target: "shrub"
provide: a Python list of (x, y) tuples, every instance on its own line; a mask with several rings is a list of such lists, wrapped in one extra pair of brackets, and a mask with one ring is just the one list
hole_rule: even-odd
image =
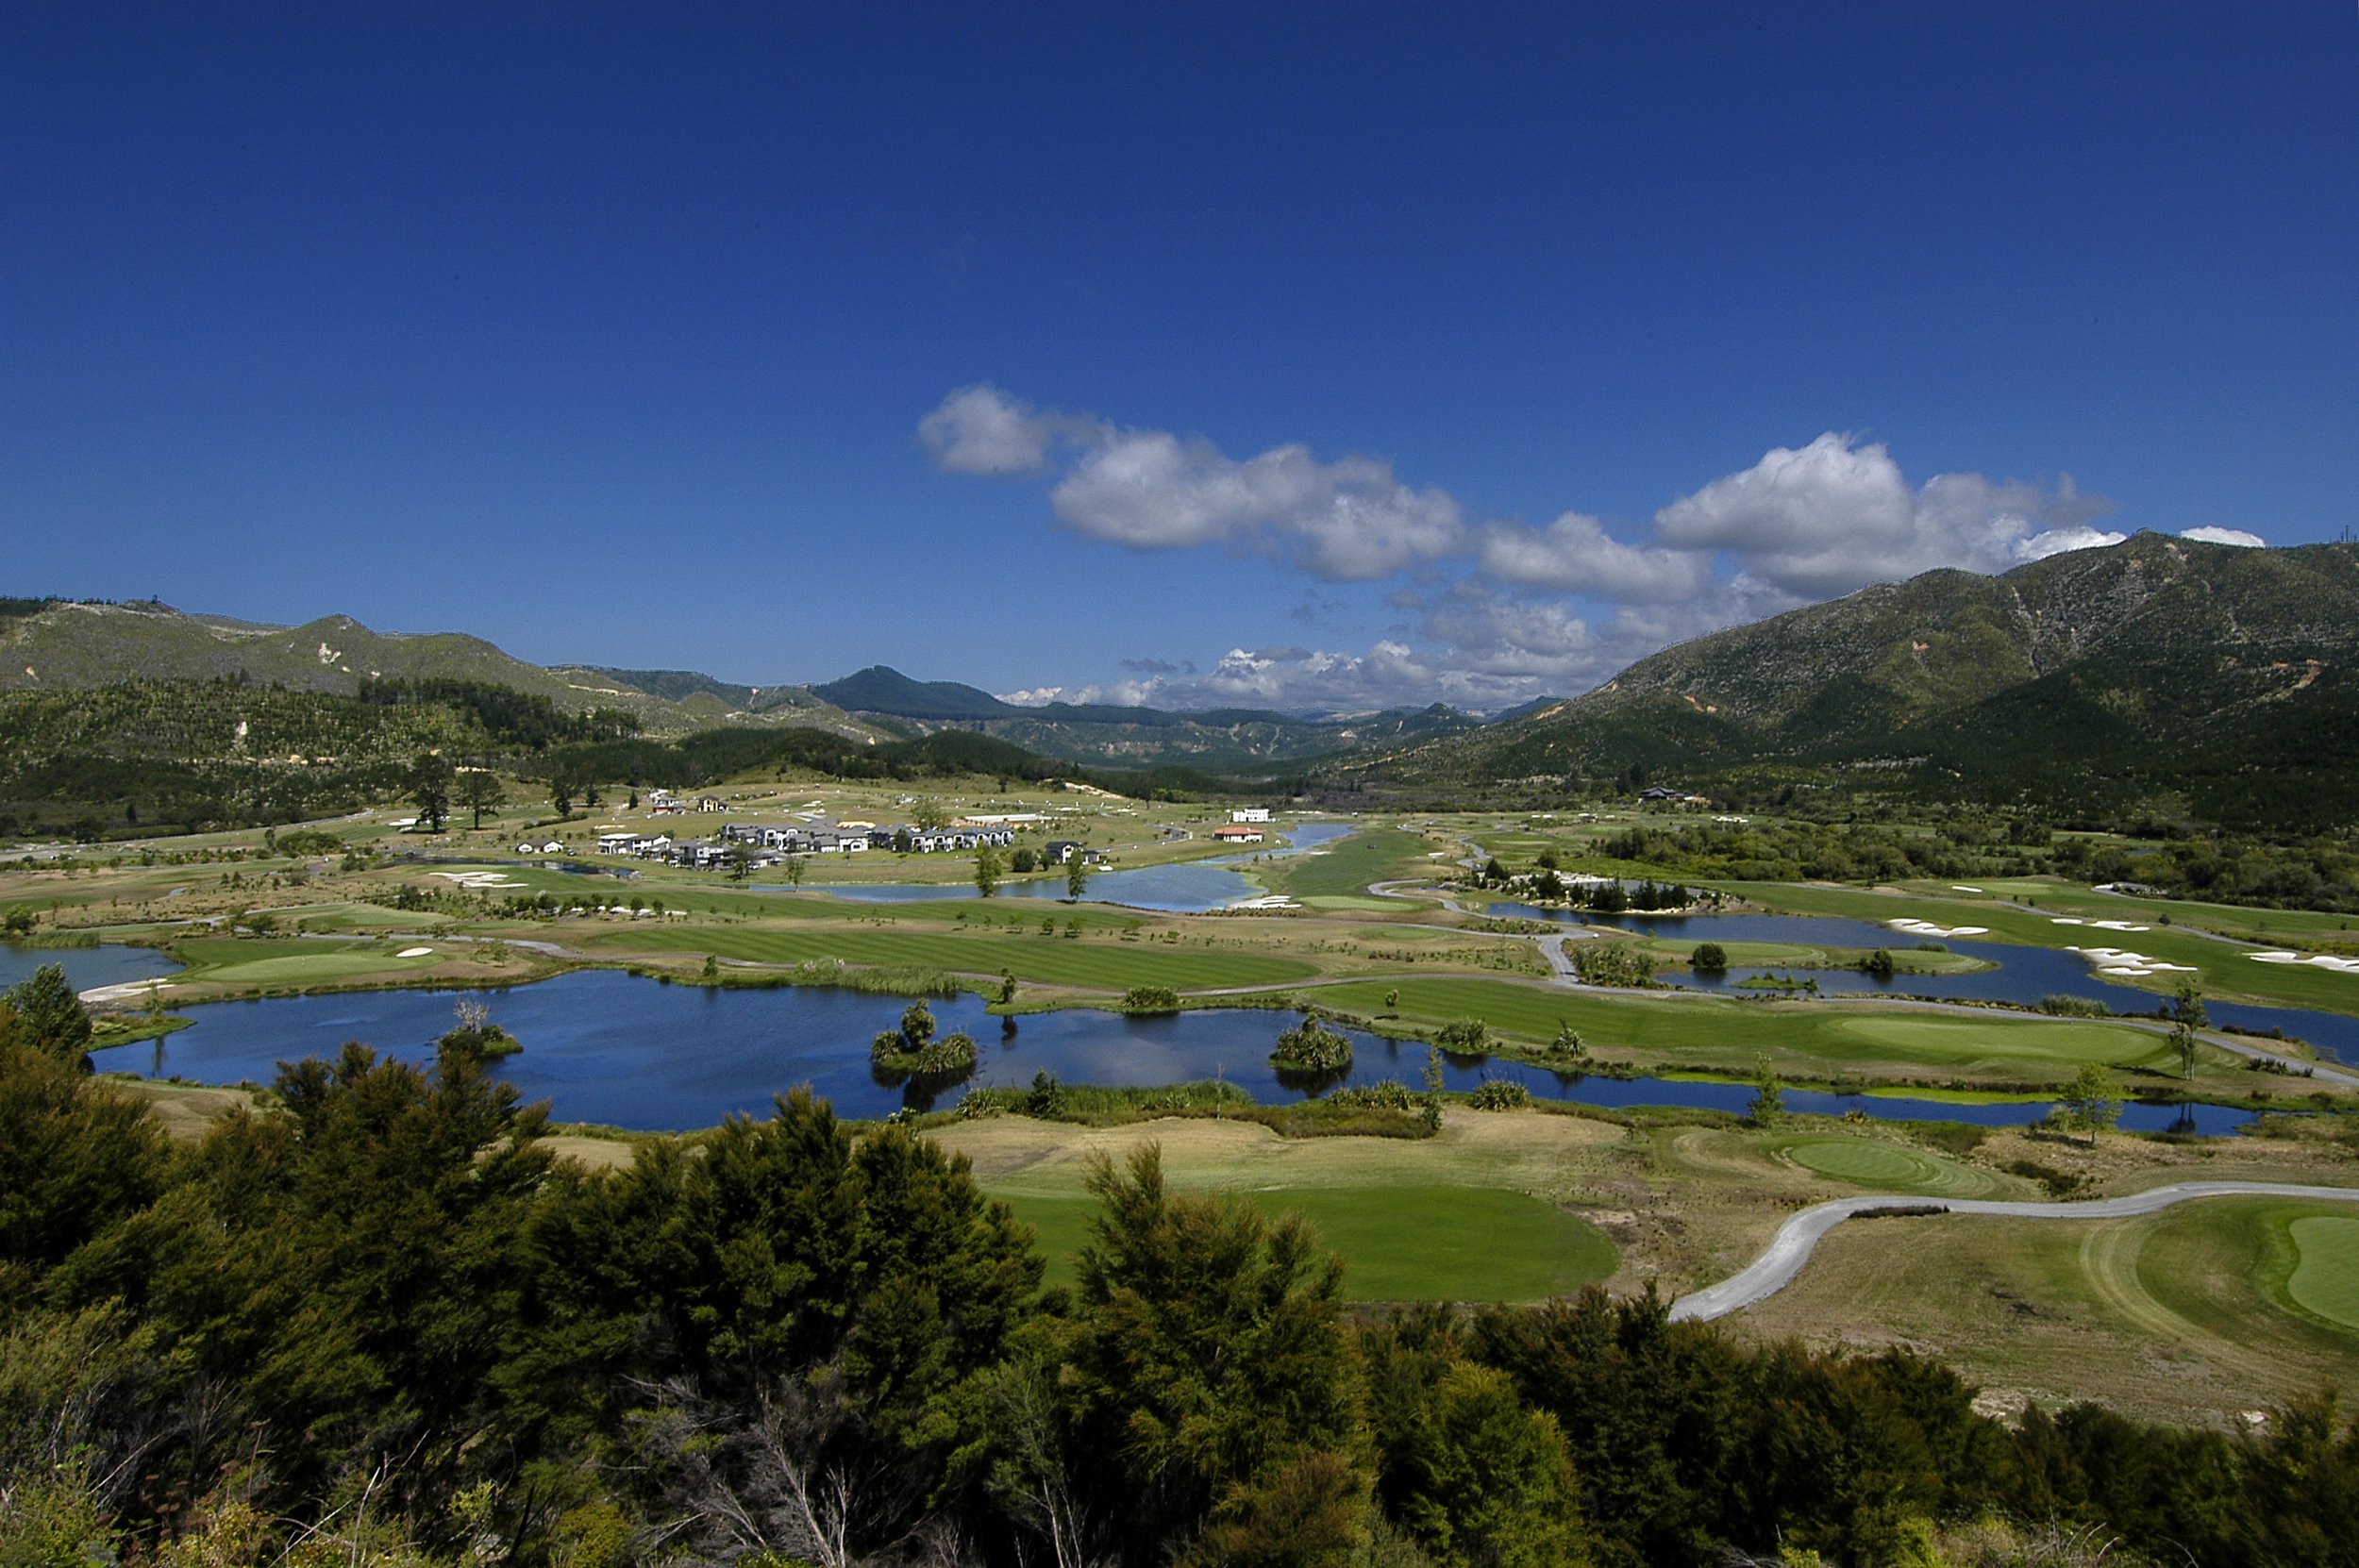
[(1326, 1103), (1341, 1108), (1367, 1109), (1408, 1110), (1416, 1108), (1418, 1095), (1398, 1080), (1389, 1077), (1375, 1083), (1340, 1089), (1326, 1096)]
[(1130, 988), (1124, 993), (1120, 1010), (1128, 1016), (1174, 1014), (1180, 1010), (1180, 997), (1172, 987), (1155, 985), (1143, 985)]
[(1469, 1102), (1473, 1109), (1485, 1111), (1501, 1111), (1527, 1108), (1531, 1102), (1529, 1089), (1519, 1081), (1508, 1079), (1486, 1079), (1470, 1095)]
[(1285, 1067), (1314, 1072), (1344, 1072), (1350, 1067), (1355, 1058), (1349, 1037), (1325, 1027), (1314, 1018), (1305, 1018), (1301, 1024), (1280, 1034), (1270, 1059), (1273, 1063)]
[(1728, 966), (1727, 956), (1723, 947), (1715, 942), (1707, 942), (1699, 944), (1693, 950), (1690, 960), (1691, 968), (1699, 973), (1723, 973)]
[(1487, 1048), (1489, 1042), (1488, 1025), (1477, 1017), (1461, 1017), (1443, 1026), (1437, 1033), (1436, 1041), (1445, 1049), (1460, 1055), (1480, 1054)]

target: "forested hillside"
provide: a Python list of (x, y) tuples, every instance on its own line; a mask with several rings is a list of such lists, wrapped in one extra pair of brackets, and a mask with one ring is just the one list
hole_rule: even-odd
[(79, 1072), (72, 993), (39, 976), (0, 1012), (0, 1562), (317, 1565), (975, 1564), (1718, 1567), (1742, 1550), (1791, 1563), (2180, 1562), (2225, 1567), (2349, 1561), (2359, 1547), (2359, 1436), (2327, 1401), (2277, 1412), (2258, 1436), (2142, 1427), (2087, 1406), (2000, 1426), (1944, 1366), (1899, 1350), (1871, 1358), (1748, 1348), (1708, 1326), (1669, 1323), (1662, 1304), (1587, 1294), (1536, 1308), (1347, 1316), (1335, 1264), (1302, 1223), (1169, 1191), (1151, 1154), (1094, 1177), (1104, 1209), (1073, 1289), (1046, 1290), (1029, 1232), (937, 1146), (899, 1125), (856, 1133), (802, 1093), (685, 1145), (651, 1140), (627, 1170), (598, 1175), (553, 1157), (543, 1126), (455, 1029), (430, 1072), (377, 1059), (362, 1045), (283, 1071), (273, 1109), (228, 1116), (199, 1144), (175, 1149), (126, 1093)]
[(2116, 819), (2139, 810), (2278, 831), (2310, 831), (2359, 819), (2359, 545), (2249, 550), (2144, 533), (2116, 547), (2065, 553), (1992, 578), (1947, 569), (1678, 645), (1633, 665), (1597, 692), (1449, 742), (1338, 760), (1329, 776), (1398, 786), (1492, 786), (1517, 781), (1632, 788), (1643, 783), (1890, 802), (1965, 801), (2034, 809), (2056, 818)]

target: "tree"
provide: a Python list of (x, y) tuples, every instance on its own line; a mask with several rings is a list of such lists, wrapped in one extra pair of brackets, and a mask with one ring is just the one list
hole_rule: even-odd
[(1014, 848), (1011, 858), (1011, 870), (1019, 876), (1030, 874), (1038, 867), (1038, 857), (1031, 846), (1025, 845)]
[(410, 771), (410, 797), (429, 832), (440, 833), (449, 814), (453, 776), (452, 764), (438, 753), (427, 752), (416, 759)]
[(974, 879), (979, 897), (987, 899), (994, 895), (1001, 880), (1002, 863), (996, 849), (989, 843), (984, 843), (979, 849), (975, 859)]
[(1001, 976), (1001, 984), (997, 999), (998, 1003), (1003, 1006), (1012, 1004), (1015, 1000), (1017, 993), (1017, 981), (1012, 971), (1003, 970)]
[(2113, 1074), (2101, 1064), (2094, 1061), (2083, 1064), (2059, 1106), (2067, 1126), (2087, 1132), (2090, 1147), (2096, 1146), (2099, 1132), (2116, 1125), (2124, 1108), (2120, 1088)]
[(477, 765), (467, 769), (459, 780), (460, 801), (473, 812), (473, 828), (481, 829), (484, 811), (497, 808), (502, 802), (503, 791), (497, 775), (488, 768)]
[(575, 791), (575, 780), (567, 774), (560, 771), (552, 775), (549, 781), (549, 794), (553, 807), (560, 816), (570, 815)]
[(1720, 973), (1726, 970), (1728, 963), (1726, 952), (1720, 944), (1710, 941), (1698, 944), (1691, 953), (1691, 968), (1697, 973)]
[(1748, 1112), (1753, 1125), (1765, 1127), (1780, 1125), (1783, 1116), (1782, 1080), (1776, 1073), (1770, 1057), (1765, 1053), (1756, 1056), (1755, 1094)]
[(61, 1060), (77, 1061), (88, 1049), (93, 1033), (90, 1018), (59, 963), (41, 965), (32, 976), (9, 989), (0, 1002), (6, 1006), (8, 1021), (0, 1037), (13, 1036), (14, 1042)]
[(2191, 976), (2180, 979), (2169, 1011), (2171, 1020), (2170, 1042), (2182, 1063), (2183, 1077), (2191, 1078), (2195, 1068), (2200, 1042), (2200, 1031), (2208, 1026), (2208, 1016), (2200, 988)]
[(943, 801), (929, 797), (917, 801), (912, 809), (912, 821), (921, 831), (937, 831), (948, 825), (951, 816)]
[(743, 841), (736, 841), (731, 843), (728, 853), (730, 866), (729, 875), (732, 881), (742, 884), (748, 879), (756, 855), (753, 845)]
[(1088, 868), (1083, 849), (1077, 843), (1070, 850), (1067, 864), (1066, 883), (1069, 900), (1079, 902), (1084, 894), (1087, 883)]
[(1880, 982), (1891, 980), (1898, 971), (1897, 960), (1888, 949), (1879, 947), (1871, 952), (1861, 963), (1862, 972)]
[(805, 868), (803, 856), (791, 854), (784, 859), (784, 871), (790, 887), (799, 888), (803, 878)]

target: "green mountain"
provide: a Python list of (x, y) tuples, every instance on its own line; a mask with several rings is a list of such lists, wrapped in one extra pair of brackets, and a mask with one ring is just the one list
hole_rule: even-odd
[(1417, 744), (1333, 764), (1329, 776), (1418, 786), (1622, 782), (1751, 792), (1781, 786), (2037, 807), (2064, 815), (2154, 810), (2278, 828), (2347, 826), (2359, 812), (2359, 546), (2242, 549), (2147, 533), (2107, 549), (2069, 552), (1993, 577), (1944, 569), (1683, 643), (1639, 661), (1596, 691), (1442, 745)]
[(724, 724), (812, 725), (865, 741), (878, 732), (798, 688), (766, 689), (774, 700), (701, 676), (672, 672), (620, 672), (583, 667), (545, 668), (516, 659), (487, 641), (460, 633), (383, 634), (339, 614), (289, 628), (185, 613), (159, 603), (101, 604), (16, 598), (0, 602), (0, 693), (79, 692), (127, 679), (205, 681), (237, 677), (255, 684), (349, 695), (372, 681), (457, 681), (495, 686), (544, 698), (571, 714), (608, 709), (630, 714), (650, 734), (678, 734)]
[(1390, 745), (1478, 728), (1481, 722), (1442, 705), (1358, 715), (1313, 718), (1262, 709), (1170, 710), (1112, 704), (1012, 705), (977, 688), (954, 682), (919, 682), (887, 666), (875, 666), (809, 690), (812, 694), (864, 719), (927, 733), (945, 727), (969, 728), (1012, 742), (1030, 752), (1095, 765), (1149, 769), (1169, 766), (1263, 774), (1372, 745)]

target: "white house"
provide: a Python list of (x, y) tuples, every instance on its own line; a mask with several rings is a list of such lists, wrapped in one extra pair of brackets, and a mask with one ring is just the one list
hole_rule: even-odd
[(1233, 824), (1267, 824), (1271, 822), (1271, 812), (1269, 808), (1243, 808), (1231, 809), (1230, 821)]

